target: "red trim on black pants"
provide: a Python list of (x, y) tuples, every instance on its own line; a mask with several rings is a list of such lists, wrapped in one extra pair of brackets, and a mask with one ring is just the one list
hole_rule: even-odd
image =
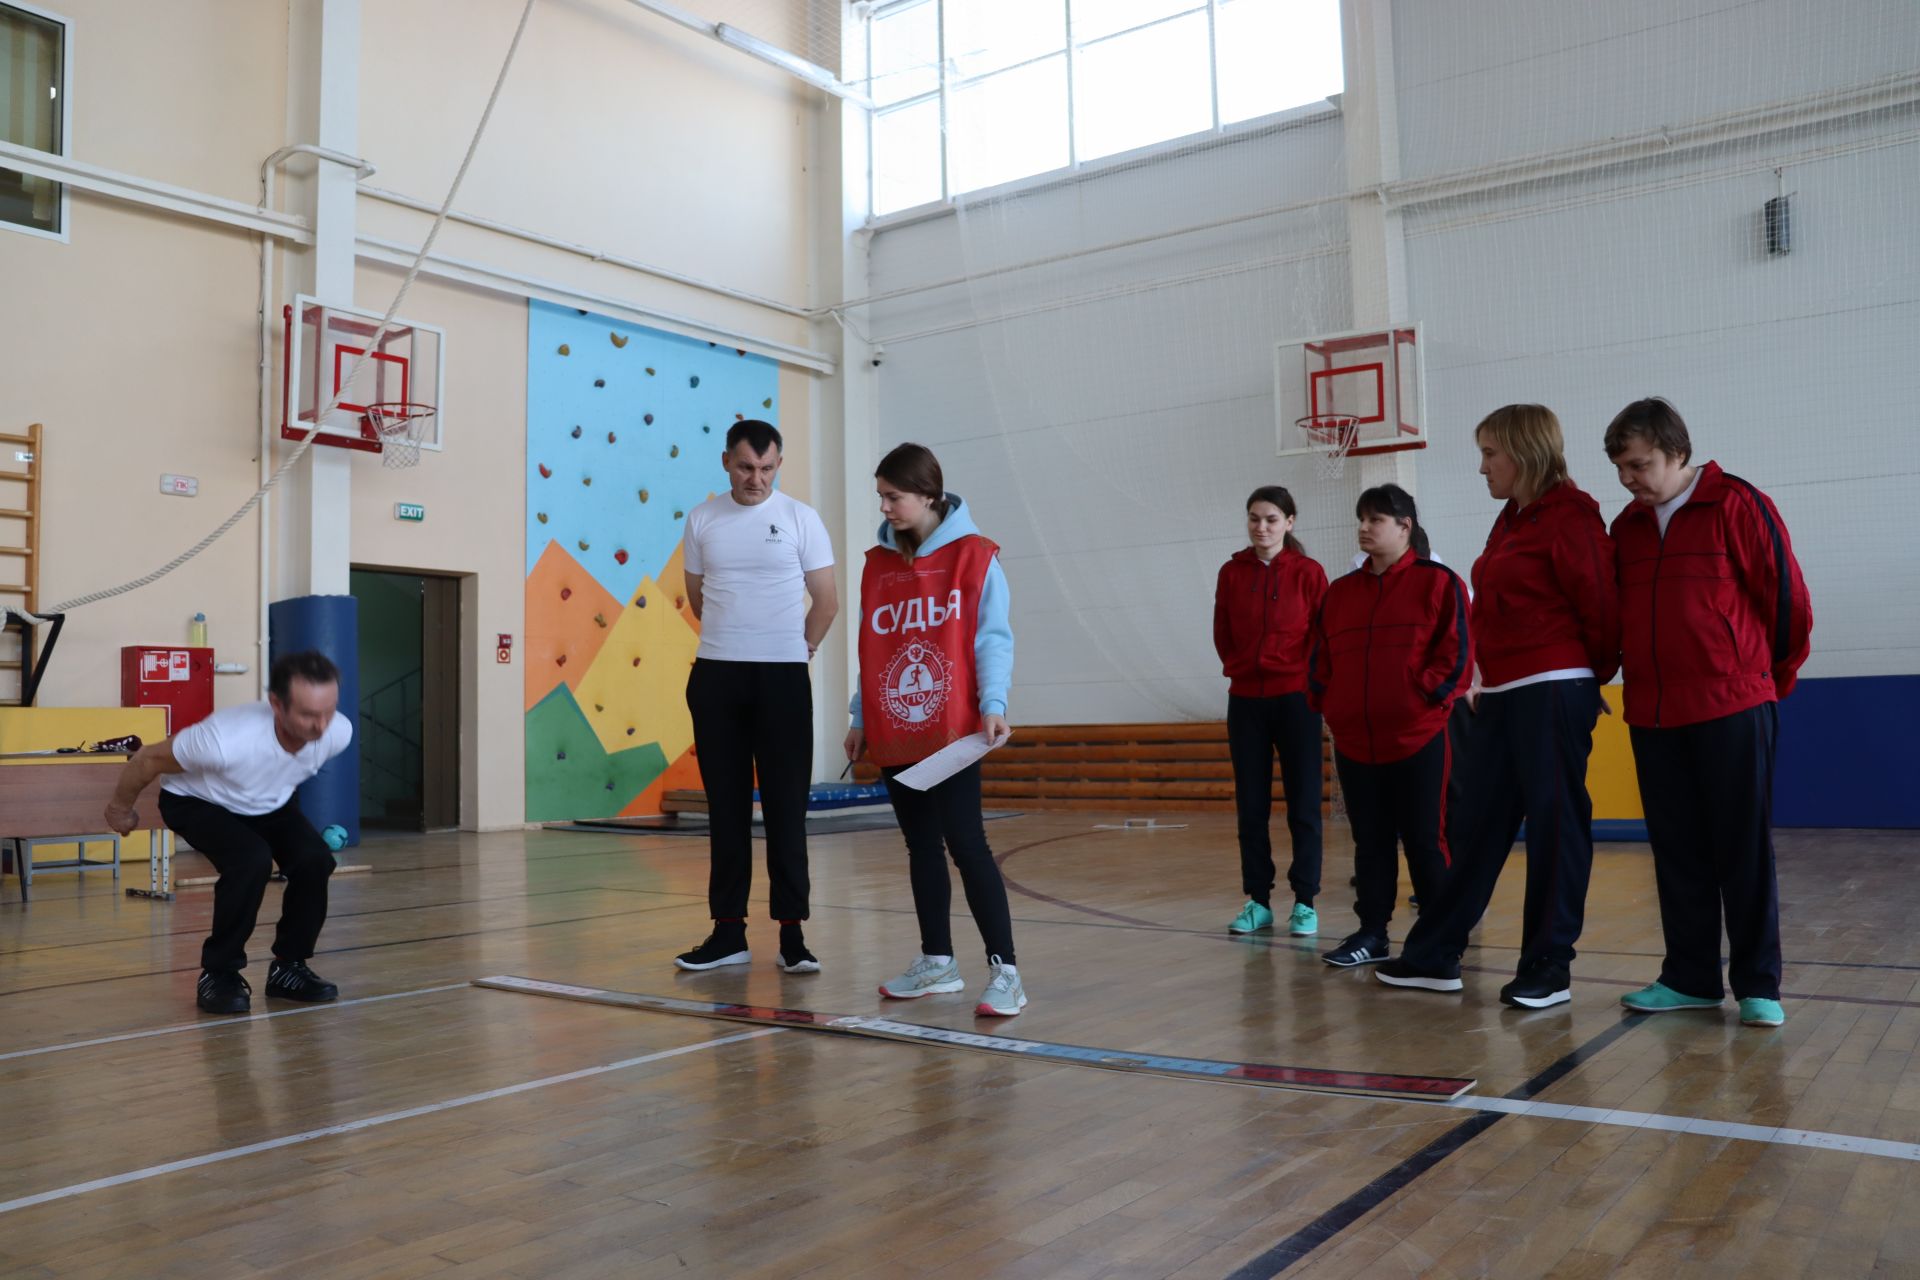
[(1681, 994), (1716, 1000), (1723, 996), (1720, 943), (1723, 912), (1729, 947), (1727, 977), (1736, 998), (1779, 999), (1782, 966), (1775, 859), (1771, 838), (1771, 800), (1778, 721), (1778, 704), (1768, 702), (1728, 716), (1671, 729), (1634, 728), (1630, 731), (1655, 871), (1666, 950), (1660, 982)]
[(201, 967), (210, 972), (240, 972), (247, 964), (245, 947), (253, 931), (274, 864), (288, 877), (272, 953), (282, 959), (303, 961), (311, 958), (327, 914), (329, 878), (335, 869), (335, 856), (300, 810), (296, 797), (268, 815), (241, 815), (200, 798), (162, 790), (159, 801), (162, 821), (208, 859), (218, 873), (210, 934), (202, 946)]
[(1282, 777), (1291, 847), (1288, 882), (1296, 900), (1311, 907), (1320, 888), (1322, 859), (1323, 719), (1310, 709), (1304, 692), (1267, 698), (1229, 697), (1227, 731), (1233, 774), (1243, 891), (1251, 899), (1268, 905), (1276, 877), (1270, 830), (1273, 769), (1277, 752)]
[(1434, 901), (1443, 890), (1448, 854), (1444, 831), (1451, 758), (1450, 740), (1444, 728), (1410, 757), (1385, 764), (1364, 764), (1336, 751), (1335, 758), (1355, 845), (1354, 861), (1358, 892), (1355, 907), (1362, 930), (1385, 938), (1397, 898), (1399, 845), (1404, 844), (1413, 891), (1423, 904)]
[(1602, 698), (1594, 678), (1547, 681), (1499, 693), (1483, 693), (1469, 734), (1461, 799), (1448, 818), (1453, 870), (1437, 902), (1422, 897), (1422, 911), (1402, 950), (1407, 963), (1423, 969), (1445, 968), (1457, 962), (1490, 901), (1523, 820), (1526, 826), (1527, 871), (1519, 968), (1545, 960), (1570, 965), (1581, 930), (1592, 861), (1591, 801), (1585, 785), (1586, 768)]
[(765, 833), (770, 915), (778, 921), (808, 919), (809, 881), (805, 824), (812, 772), (811, 682), (806, 663), (740, 662), (697, 659), (690, 674), (687, 693), (710, 822), (710, 913), (716, 921), (745, 919), (752, 876), (752, 810), (756, 771)]

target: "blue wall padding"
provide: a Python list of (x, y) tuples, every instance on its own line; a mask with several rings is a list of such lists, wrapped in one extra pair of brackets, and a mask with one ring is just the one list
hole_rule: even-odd
[(347, 829), (350, 846), (360, 843), (360, 768), (358, 638), (358, 601), (351, 595), (303, 596), (272, 603), (269, 610), (270, 662), (285, 654), (317, 649), (331, 659), (340, 670), (339, 712), (357, 723), (352, 746), (330, 762), (297, 792), (302, 811), (317, 830), (335, 824)]
[(1920, 675), (1803, 679), (1780, 705), (1780, 733), (1777, 750), (1773, 816), (1776, 827), (1920, 828), (1920, 774), (1915, 765), (1920, 743)]

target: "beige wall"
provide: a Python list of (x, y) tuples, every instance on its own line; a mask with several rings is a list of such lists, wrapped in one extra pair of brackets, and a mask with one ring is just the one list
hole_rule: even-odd
[[(247, 234), (74, 191), (67, 244), (0, 231), (0, 276), (9, 305), (0, 309), (0, 431), (45, 423), (42, 605), (139, 577), (199, 540), (252, 492), (255, 456), (257, 247)], [(278, 144), (284, 97), (286, 28), (284, 7), (196, 0), (134, 6), (109, 0), (63, 0), (48, 7), (74, 23), (73, 159), (252, 202), (260, 160)], [(155, 586), (72, 613), (39, 699), (47, 706), (118, 705), (120, 646), (136, 643), (184, 644), (191, 613), (205, 611), (218, 658), (254, 664), (256, 520), (249, 519), (207, 552)], [(201, 482), (197, 499), (163, 497), (157, 483), (163, 471), (193, 475)], [(222, 705), (253, 698), (250, 675), (217, 677), (215, 694)]]
[[(44, 602), (143, 574), (210, 531), (249, 495), (255, 482), (257, 241), (244, 233), (76, 193), (70, 245), (0, 233), (0, 279), (34, 306), (0, 308), (0, 429), (48, 423)], [(615, 0), (544, 0), (458, 207), (797, 304), (805, 300), (810, 226), (808, 155), (818, 96), (778, 72)], [(445, 450), (406, 472), (352, 459), (351, 558), (355, 564), (463, 575), (463, 823), (486, 828), (523, 819), (523, 670), (494, 662), (495, 633), (523, 638), (526, 303), (519, 295), (420, 278), (403, 314), (447, 329)], [(76, 21), (75, 158), (252, 203), (260, 161), (286, 138), (287, 6), (175, 0), (156, 6), (88, 0), (59, 7)], [(362, 12), (360, 153), (381, 167), (372, 183), (438, 201), (468, 140), (519, 13), (519, 0), (366, 0)], [(117, 704), (120, 645), (181, 642), (193, 611), (208, 613), (218, 658), (255, 664), (257, 524), (252, 518), (162, 584), (74, 614), (42, 693), (45, 705)], [(808, 323), (755, 305), (471, 228), (448, 227), (440, 251), (790, 344), (818, 340)], [(809, 499), (811, 374), (783, 367), (779, 392), (790, 461), (783, 484)], [(363, 196), (357, 208), (362, 231), (418, 243), (429, 219)], [(401, 273), (362, 261), (353, 304), (384, 311)], [(198, 499), (161, 496), (162, 471), (198, 476)], [(221, 705), (251, 699), (255, 675), (219, 677)], [(424, 524), (395, 522), (395, 501), (426, 503)]]

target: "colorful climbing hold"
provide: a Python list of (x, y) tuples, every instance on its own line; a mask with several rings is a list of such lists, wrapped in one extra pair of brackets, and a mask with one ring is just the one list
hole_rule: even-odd
[(631, 660), (631, 666), (637, 668), (641, 662), (641, 658), (636, 656)]
[(698, 375), (692, 375), (689, 379), (689, 384), (691, 388), (698, 388), (700, 384), (700, 379)]
[(624, 349), (629, 340), (627, 336), (614, 332), (609, 335), (613, 346), (617, 349)]
[(562, 761), (567, 760), (566, 750), (562, 749), (556, 752), (556, 758)]
[(597, 626), (604, 628), (608, 625), (604, 613), (596, 613), (593, 619)]
[(567, 661), (567, 656), (563, 654), (556, 657), (555, 661), (557, 666), (564, 667)]
[(643, 422), (647, 425), (652, 425), (654, 421), (654, 415), (650, 413), (643, 414)]
[(536, 517), (539, 523), (544, 524), (548, 523), (549, 516), (544, 512), (537, 512)]
[(744, 414), (737, 412), (735, 416), (736, 421), (744, 421)]
[(626, 736), (634, 736), (635, 732), (635, 728), (629, 726), (626, 730)]
[(649, 499), (649, 491), (643, 488), (637, 491), (639, 499), (644, 505)]
[(686, 603), (684, 596), (676, 596), (675, 603), (676, 609), (684, 608)]
[(656, 370), (652, 367), (647, 367), (644, 372), (649, 376), (655, 376)]
[(773, 402), (771, 396), (762, 401), (763, 408), (770, 409)]
[(576, 425), (572, 428), (571, 437), (577, 439), (581, 437), (582, 433), (582, 426)]
[(538, 465), (538, 471), (542, 478), (550, 478), (552, 472), (548, 466), (543, 463)]
[(604, 705), (596, 703), (594, 708), (597, 714), (605, 711)]
[(584, 539), (577, 540), (577, 547), (583, 552), (584, 552), (590, 549), (590, 545), (588, 541)]
[(583, 486), (591, 487), (592, 481), (591, 476), (582, 476), (582, 482)]
[(643, 594), (637, 596), (635, 602), (636, 606), (643, 609), (647, 607), (648, 601), (647, 597)]
[(703, 433), (711, 433), (711, 427), (707, 424), (703, 424), (702, 429)]
[(563, 586), (560, 591), (560, 598), (563, 602), (569, 599), (573, 593), (570, 587)]
[(595, 388), (604, 388), (606, 384), (604, 379), (596, 379), (593, 384)]
[(614, 558), (618, 564), (624, 565), (628, 562), (629, 556), (627, 551), (623, 548), (615, 550)]
[(670, 448), (670, 457), (675, 458), (679, 457), (679, 449), (677, 445), (675, 445)]
[(736, 348), (736, 354), (741, 357), (744, 357), (747, 353), (745, 349)]
[(570, 348), (568, 344), (563, 343), (558, 346), (557, 352), (561, 357), (570, 356)]
[(617, 439), (616, 435), (613, 431), (609, 431), (607, 437), (609, 444), (615, 443)]
[(674, 517), (676, 520), (684, 518), (684, 512), (680, 510), (676, 510), (674, 513)]

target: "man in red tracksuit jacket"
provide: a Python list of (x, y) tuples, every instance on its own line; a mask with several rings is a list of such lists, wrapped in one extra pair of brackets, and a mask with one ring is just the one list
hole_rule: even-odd
[(1810, 650), (1812, 619), (1809, 595), (1780, 514), (1766, 494), (1711, 462), (1692, 466), (1690, 437), (1678, 412), (1654, 397), (1627, 405), (1608, 428), (1604, 445), (1635, 500), (1612, 524), (1623, 614), (1625, 706), (1655, 870), (1666, 950), (1660, 980), (1621, 999), (1642, 1013), (1719, 1007), (1723, 997), (1720, 946), (1723, 907), (1729, 946), (1728, 977), (1746, 1025), (1781, 1026), (1778, 901), (1771, 833), (1771, 795), (1780, 698), (1788, 695)]
[(1452, 762), (1447, 727), (1451, 709), (1473, 665), (1466, 590), (1454, 572), (1415, 551), (1418, 526), (1413, 499), (1397, 485), (1383, 485), (1360, 495), (1361, 543), (1371, 553), (1368, 565), (1331, 583), (1314, 620), (1308, 699), (1327, 721), (1355, 844), (1358, 930), (1321, 958), (1341, 968), (1382, 962), (1389, 954), (1388, 925), (1396, 902), (1398, 847), (1404, 844), (1415, 897), (1434, 901), (1448, 862), (1446, 798)]

